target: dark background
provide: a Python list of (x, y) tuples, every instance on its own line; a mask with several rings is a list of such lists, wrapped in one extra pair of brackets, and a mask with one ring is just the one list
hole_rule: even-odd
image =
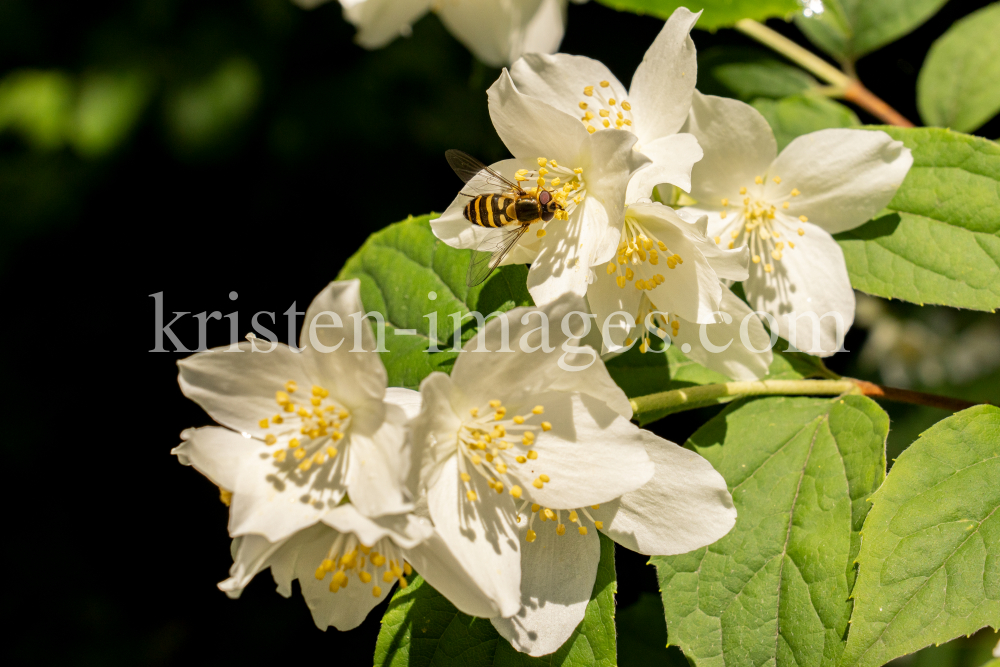
[[(446, 148), (459, 147), (489, 162), (507, 156), (488, 119), (485, 91), (499, 73), (478, 63), (430, 16), (417, 23), (412, 36), (373, 53), (358, 48), (336, 2), (306, 13), (284, 0), (137, 0), (99, 3), (4, 0), (0, 3), (0, 78), (19, 72), (54, 76), (75, 92), (38, 106), (28, 125), (4, 124), (0, 106), (0, 285), (8, 347), (0, 362), (6, 396), (6, 580), (2, 618), (6, 659), (18, 664), (213, 664), (316, 660), (341, 666), (370, 664), (382, 608), (353, 632), (317, 631), (301, 598), (276, 596), (266, 572), (234, 603), (215, 588), (231, 566), (225, 509), (213, 484), (169, 455), (182, 429), (209, 421), (177, 388), (175, 363), (184, 353), (154, 353), (153, 294), (163, 291), (166, 311), (240, 311), (241, 332), (257, 310), (284, 312), (295, 300), (301, 311), (370, 233), (398, 219), (446, 207), (459, 185), (441, 156)], [(590, 4), (571, 7), (564, 51), (601, 59), (626, 84), (663, 22)], [(955, 20), (988, 3), (952, 1), (923, 27), (858, 62), (859, 75), (869, 88), (910, 119), (918, 120), (913, 86), (927, 49)], [(102, 76), (133, 82), (135, 118), (117, 123), (118, 137), (95, 148), (67, 130), (79, 92)], [(637, 613), (658, 588), (645, 558), (619, 550), (619, 618), (657, 617)], [(901, 437), (889, 444), (896, 452), (943, 413), (888, 406)], [(692, 413), (659, 423), (652, 429), (673, 441), (683, 442), (707, 414)], [(754, 45), (734, 31), (694, 32), (700, 54), (718, 45)], [(996, 393), (996, 374), (941, 391), (981, 399)], [(829, 360), (832, 369), (878, 380), (879, 369), (858, 367), (856, 354)], [(926, 320), (932, 310), (891, 303), (894, 318)], [(209, 323), (208, 346), (228, 344), (228, 321)], [(198, 344), (191, 316), (174, 330), (189, 348)], [(981, 321), (981, 315), (949, 315), (957, 332)], [(848, 337), (848, 349), (861, 350), (867, 333), (859, 326)], [(792, 25), (772, 20), (771, 26), (805, 44)], [(652, 659), (624, 649), (622, 665)], [(1000, 137), (996, 118), (977, 134)]]

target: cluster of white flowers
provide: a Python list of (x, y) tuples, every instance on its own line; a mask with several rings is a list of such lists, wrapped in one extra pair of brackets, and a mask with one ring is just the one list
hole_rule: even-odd
[[(546, 304), (567, 291), (585, 296), (598, 321), (615, 312), (627, 313), (640, 332), (622, 331), (623, 344), (638, 343), (645, 353), (653, 337), (678, 341), (693, 359), (738, 380), (762, 376), (770, 363), (769, 336), (757, 317), (748, 326), (749, 347), (735, 344), (722, 351), (702, 344), (695, 324), (712, 324), (723, 340), (735, 338), (725, 328), (739, 327), (751, 309), (727, 288), (732, 281), (741, 281), (749, 304), (768, 322), (769, 329), (801, 350), (824, 357), (836, 353), (853, 321), (855, 303), (842, 252), (831, 235), (863, 225), (889, 203), (913, 163), (910, 151), (882, 131), (831, 129), (800, 136), (778, 154), (774, 136), (765, 119), (751, 106), (735, 100), (703, 95), (696, 91), (697, 65), (695, 48), (689, 34), (699, 15), (680, 7), (672, 15), (638, 67), (628, 91), (602, 63), (581, 56), (527, 54), (513, 64), (489, 90), (489, 108), (496, 130), (515, 158), (492, 165), (500, 173), (568, 197), (565, 216), (533, 225), (504, 263), (531, 263), (527, 287), (537, 304)], [(471, 224), (462, 215), (468, 197), (460, 194), (433, 226), (436, 235), (454, 248), (479, 248), (489, 230)], [(649, 201), (658, 185), (670, 184), (687, 193), (675, 207)]]
[[(593, 589), (600, 554), (599, 531), (631, 549), (650, 555), (684, 553), (719, 540), (734, 525), (736, 513), (723, 478), (702, 457), (632, 425), (630, 404), (600, 361), (566, 370), (555, 354), (516, 352), (471, 352), (479, 343), (471, 340), (449, 374), (432, 373), (417, 391), (386, 387), (386, 375), (370, 327), (340, 327), (352, 314), (363, 313), (358, 281), (331, 283), (307, 309), (302, 351), (279, 345), (267, 353), (254, 352), (251, 342), (196, 354), (180, 362), (180, 389), (222, 425), (186, 430), (174, 454), (213, 480), (230, 506), (229, 532), (234, 539), (234, 566), (219, 587), (235, 598), (256, 574), (269, 567), (281, 594), (288, 596), (296, 578), (318, 626), (346, 630), (357, 626), (397, 583), (404, 588), (414, 570), (465, 613), (487, 618), (517, 649), (537, 656), (555, 651), (580, 623)], [(483, 331), (487, 349), (500, 350), (506, 340), (538, 335), (552, 347), (578, 342), (582, 333), (562, 324), (586, 308), (581, 297), (568, 293), (541, 308), (520, 308), (492, 320)], [(597, 352), (575, 344), (576, 355), (595, 357)]]
[[(739, 380), (766, 374), (776, 331), (809, 353), (831, 355), (854, 316), (854, 300), (841, 251), (830, 234), (858, 227), (888, 203), (913, 162), (908, 150), (881, 131), (827, 130), (795, 139), (780, 155), (767, 122), (747, 104), (698, 94), (696, 53), (689, 34), (699, 15), (681, 8), (668, 20), (626, 89), (603, 64), (584, 57), (528, 53), (489, 89), (489, 111), (500, 136), (514, 157), (492, 167), (533, 192), (548, 191), (561, 208), (520, 237), (505, 263), (530, 263), (527, 285), (537, 307), (516, 309), (490, 322), (457, 360), (450, 375), (432, 372), (415, 391), (390, 387), (370, 327), (342, 327), (348, 316), (363, 312), (358, 281), (331, 283), (309, 306), (299, 349), (279, 345), (266, 354), (255, 353), (251, 342), (196, 354), (180, 363), (180, 389), (222, 425), (186, 430), (174, 454), (217, 484), (229, 509), (235, 564), (220, 588), (235, 598), (256, 574), (269, 567), (281, 594), (288, 596), (296, 578), (319, 628), (353, 629), (397, 584), (405, 588), (414, 570), (465, 613), (487, 618), (520, 651), (539, 656), (556, 651), (580, 623), (593, 590), (600, 553), (599, 532), (644, 555), (677, 555), (715, 542), (734, 526), (736, 513), (724, 480), (702, 457), (633, 425), (631, 405), (600, 360), (588, 365), (547, 353), (503, 352), (505, 341), (538, 335), (550, 345), (597, 359), (598, 351), (583, 344), (588, 314), (619, 323), (617, 334), (595, 345), (607, 356), (636, 343), (644, 353), (675, 342), (696, 361)], [(566, 0), (445, 2), (434, 6), (460, 36), (464, 25), (489, 25), (473, 8), (486, 3), (520, 28), (489, 24), (503, 40), (471, 40), (487, 62), (504, 62), (512, 53), (557, 47)], [(432, 6), (431, 0), (341, 0), (363, 43), (383, 44)], [(432, 225), (435, 235), (456, 248), (479, 248), (491, 230), (465, 218), (468, 195), (460, 195)], [(698, 334), (700, 324), (709, 324), (752, 344), (715, 347)], [(559, 16), (557, 36), (538, 37), (534, 22), (543, 11)], [(690, 193), (669, 205), (651, 200), (665, 183)], [(741, 280), (750, 307), (728, 288)]]

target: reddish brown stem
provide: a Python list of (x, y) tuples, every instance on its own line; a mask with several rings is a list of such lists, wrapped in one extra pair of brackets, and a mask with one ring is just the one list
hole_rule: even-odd
[(982, 403), (980, 403), (908, 390), (881, 386), (867, 381), (852, 379), (860, 388), (863, 394), (875, 398), (881, 398), (886, 400), (926, 406), (956, 412), (970, 408)]
[(861, 82), (855, 79), (849, 84), (844, 93), (844, 99), (853, 103), (872, 114), (879, 119), (891, 125), (902, 127), (913, 127), (915, 125), (865, 87)]

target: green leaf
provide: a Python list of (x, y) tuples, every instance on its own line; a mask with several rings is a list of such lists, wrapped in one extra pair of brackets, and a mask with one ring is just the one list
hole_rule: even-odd
[(883, 486), (872, 496), (872, 507), (864, 526), (864, 542), (858, 558), (859, 576), (854, 592), (855, 606), (843, 667), (875, 667), (901, 655), (975, 631), (987, 625), (1000, 628), (1000, 407), (976, 406), (945, 419), (927, 431), (898, 458)]
[[(526, 287), (527, 269), (524, 265), (504, 266), (478, 287), (469, 289), (466, 284), (466, 275), (471, 251), (451, 248), (433, 236), (429, 223), (438, 214), (428, 214), (391, 225), (371, 235), (357, 252), (346, 263), (336, 279), (360, 278), (362, 302), (367, 310), (381, 313), (386, 323), (385, 352), (381, 355), (388, 372), (390, 386), (417, 387), (423, 378), (433, 371), (449, 372), (456, 357), (454, 334), (455, 313), (463, 317), (458, 346), (473, 337), (478, 330), (477, 319), (465, 317), (472, 312), (479, 312), (485, 317), (492, 313), (533, 304)], [(432, 328), (430, 314), (435, 314), (436, 326)], [(440, 352), (430, 351), (435, 346)]]
[(963, 132), (973, 132), (1000, 111), (1000, 38), (1000, 3), (995, 3), (969, 15), (956, 23), (931, 46), (917, 81), (917, 99), (919, 111), (925, 124), (946, 127)]
[(724, 476), (738, 510), (737, 522), (731, 533), (712, 545), (684, 555), (652, 558), (657, 568), (670, 643), (679, 646), (696, 667), (721, 667), (729, 665), (835, 666), (843, 650), (851, 609), (849, 597), (855, 574), (854, 561), (860, 545), (860, 531), (869, 508), (867, 500), (885, 477), (884, 445), (889, 425), (888, 416), (869, 398), (852, 395), (841, 398), (777, 397), (735, 402), (697, 431), (685, 445), (702, 455)]
[(584, 619), (564, 645), (554, 653), (540, 658), (533, 658), (518, 652), (496, 632), (489, 620), (471, 617), (461, 613), (453, 605), (419, 577), (415, 577), (408, 588), (396, 591), (382, 620), (382, 626), (376, 645), (374, 663), (377, 667), (475, 667), (502, 666), (506, 667), (556, 665), (567, 667), (613, 667), (616, 663), (616, 639), (614, 625), (614, 597), (616, 585), (613, 541), (601, 534), (601, 557), (591, 600), (587, 607)]
[(826, 128), (842, 128), (859, 126), (860, 122), (856, 115), (847, 107), (828, 98), (817, 95), (797, 95), (777, 100), (758, 98), (750, 103), (766, 118), (774, 133), (780, 151), (798, 136)]
[(771, 98), (780, 98), (803, 93), (818, 86), (818, 82), (803, 70), (775, 58), (768, 52), (756, 48), (733, 46), (717, 46), (698, 52), (698, 89), (705, 94), (737, 98), (749, 102), (758, 97)]
[(994, 311), (1000, 304), (1000, 146), (990, 141), (941, 129), (879, 127), (914, 151), (914, 165), (884, 214), (860, 227), (836, 236), (843, 250), (852, 284), (856, 289), (887, 298), (987, 311)]
[(796, 0), (597, 0), (600, 2), (619, 11), (626, 11), (642, 15), (647, 14), (664, 19), (668, 18), (677, 7), (686, 7), (693, 12), (704, 11), (695, 27), (708, 30), (731, 26), (741, 19), (746, 18), (762, 21), (772, 17), (786, 17), (801, 8)]
[(814, 44), (839, 60), (853, 62), (862, 56), (896, 40), (920, 26), (941, 8), (948, 0), (823, 0), (824, 12), (807, 17), (802, 14), (796, 15), (795, 21), (798, 26)]

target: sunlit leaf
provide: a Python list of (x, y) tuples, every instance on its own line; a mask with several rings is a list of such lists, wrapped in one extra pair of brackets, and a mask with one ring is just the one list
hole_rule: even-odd
[(706, 458), (726, 480), (738, 512), (736, 525), (728, 535), (714, 544), (686, 555), (652, 558), (658, 572), (670, 644), (678, 645), (697, 667), (723, 667), (729, 665), (773, 665), (777, 667), (835, 667), (844, 647), (844, 638), (851, 612), (850, 592), (855, 578), (854, 561), (860, 546), (860, 531), (870, 505), (867, 500), (885, 477), (884, 445), (889, 425), (888, 416), (871, 400), (857, 395), (839, 398), (773, 397), (734, 403), (696, 432), (686, 445)]
[(921, 116), (927, 125), (946, 127), (963, 132), (974, 131), (1000, 111), (1000, 38), (1000, 3), (994, 3), (958, 21), (932, 45), (920, 73), (917, 84), (917, 101)]
[(914, 165), (884, 214), (858, 228), (835, 236), (843, 249), (852, 284), (855, 288), (879, 296), (905, 300), (921, 304), (934, 304), (988, 311), (1000, 307), (1000, 147), (994, 142), (941, 129), (878, 127), (904, 143), (913, 151)]
[(620, 11), (627, 11), (639, 14), (646, 14), (665, 19), (678, 7), (685, 7), (694, 12), (703, 11), (696, 27), (703, 29), (713, 30), (722, 27), (730, 27), (744, 17), (760, 21), (774, 17), (786, 17), (801, 8), (796, 0), (597, 0), (602, 3)]
[(752, 101), (752, 105), (765, 117), (773, 130), (779, 151), (798, 136), (823, 129), (854, 127), (861, 125), (859, 119), (849, 108), (828, 98), (817, 95), (796, 95), (778, 100), (759, 98)]
[[(471, 251), (452, 249), (433, 235), (428, 221), (437, 214), (428, 214), (391, 225), (373, 234), (347, 262), (339, 274), (338, 279), (360, 278), (362, 302), (367, 309), (381, 313), (386, 324), (385, 352), (382, 357), (388, 372), (390, 385), (416, 388), (424, 377), (434, 371), (449, 372), (463, 344), (478, 332), (478, 320), (468, 314), (478, 312), (485, 318), (490, 314), (532, 304), (526, 285), (527, 269), (522, 265), (503, 266), (484, 283), (470, 290), (466, 284), (466, 275)], [(460, 335), (457, 344), (454, 335), (456, 320), (460, 320)]]
[(854, 592), (855, 607), (842, 666), (875, 667), (903, 654), (973, 632), (986, 625), (1000, 627), (1000, 407), (978, 406), (949, 417), (927, 431), (897, 459), (884, 485), (872, 496), (872, 507), (864, 526), (862, 548), (858, 556), (859, 573)]

